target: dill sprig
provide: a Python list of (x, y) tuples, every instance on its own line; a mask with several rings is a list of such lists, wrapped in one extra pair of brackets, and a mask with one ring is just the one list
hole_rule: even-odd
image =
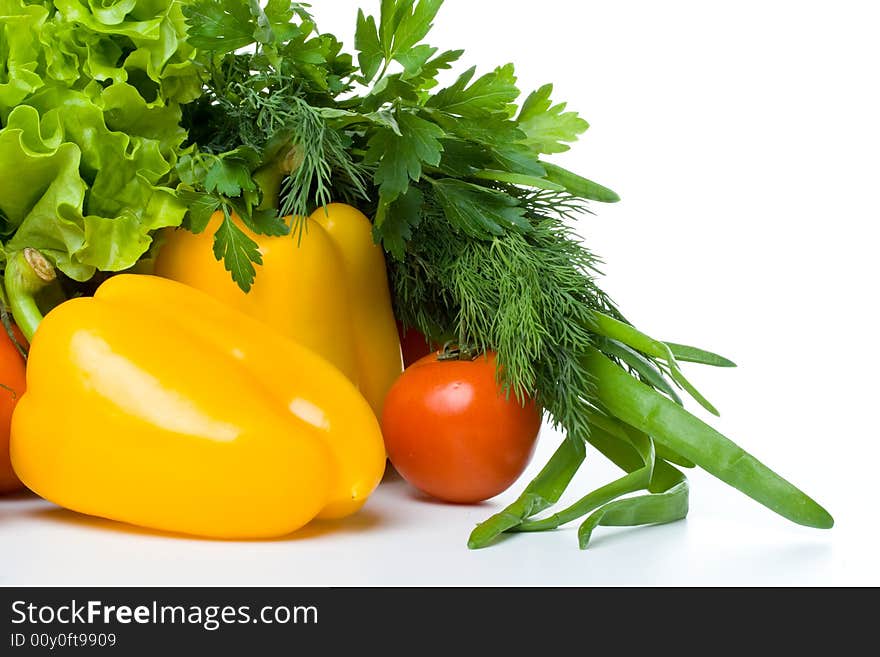
[[(310, 104), (300, 84), (296, 80), (284, 78), (276, 71), (253, 73), (245, 63), (250, 57), (235, 56), (231, 65), (221, 67), (213, 72), (201, 104), (212, 115), (208, 121), (204, 121), (206, 110), (190, 112), (199, 122), (190, 133), (198, 136), (198, 125), (212, 125), (200, 146), (205, 152), (217, 154), (232, 151), (245, 145), (261, 153), (263, 166), (287, 160), (289, 164), (278, 169), (283, 176), (282, 195), (278, 206), (280, 215), (302, 217), (318, 206), (329, 203), (338, 190), (345, 199), (364, 201), (367, 197), (365, 167), (354, 163), (349, 151), (350, 140), (344, 133), (329, 126), (319, 108)], [(288, 156), (291, 149), (295, 149), (295, 157)]]
[(587, 435), (592, 387), (590, 374), (583, 365), (583, 358), (594, 341), (590, 330), (594, 310), (617, 315), (614, 305), (595, 283), (599, 260), (582, 244), (564, 217), (547, 212), (543, 199), (532, 203), (533, 196), (524, 195), (521, 200), (530, 222), (529, 231), (509, 231), (488, 241), (471, 237), (461, 231), (451, 230), (439, 203), (426, 186), (421, 223), (409, 243), (409, 255), (403, 262), (391, 260), (390, 268), (397, 313), (403, 322), (416, 327), (437, 341), (450, 340), (482, 350), (492, 350), (498, 353), (499, 375), (506, 389), (517, 397), (532, 396), (547, 410), (553, 423), (582, 438)]
[(320, 112), (301, 98), (293, 96), (287, 108), (277, 117), (289, 143), (294, 144), (301, 155), (296, 166), (284, 179), (280, 205), (281, 216), (294, 216), (300, 231), (304, 219), (312, 208), (326, 205), (336, 199), (350, 203), (363, 202), (368, 198), (366, 183), (368, 172), (365, 166), (354, 162), (349, 151), (351, 142), (344, 134), (329, 127)]

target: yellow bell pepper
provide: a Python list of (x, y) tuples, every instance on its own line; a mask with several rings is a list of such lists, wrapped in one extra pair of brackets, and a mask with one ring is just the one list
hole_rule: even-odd
[(31, 293), (41, 284), (27, 281), (40, 254), (16, 254), (7, 265), (6, 283), (14, 316), (32, 341), (27, 369), (27, 390), (14, 410), (10, 447), (13, 466), (20, 479), (36, 493), (68, 509), (151, 528), (219, 538), (256, 538), (286, 535), (316, 518), (339, 518), (358, 510), (378, 484), (385, 468), (385, 453), (378, 422), (364, 398), (344, 375), (314, 352), (198, 291), (174, 281), (147, 275), (120, 275), (103, 282), (93, 298), (74, 298), (52, 309), (42, 321)]
[(288, 236), (274, 237), (255, 234), (236, 218), (237, 225), (258, 244), (264, 264), (258, 267), (255, 282), (248, 294), (242, 291), (212, 254), (213, 235), (223, 218), (222, 212), (215, 214), (205, 232), (195, 234), (181, 229), (168, 231), (155, 263), (155, 273), (190, 285), (267, 324), (326, 358), (354, 381), (379, 417), (388, 390), (402, 371), (400, 345), (392, 308), (383, 252), (372, 240), (372, 224), (359, 210), (345, 204), (333, 203), (316, 211), (309, 219), (301, 240)]

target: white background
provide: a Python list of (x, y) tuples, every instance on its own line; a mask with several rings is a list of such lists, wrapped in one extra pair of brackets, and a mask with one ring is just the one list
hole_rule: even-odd
[[(284, 540), (254, 543), (216, 542), (171, 537), (76, 515), (25, 496), (0, 501), (0, 584), (407, 584), (880, 585), (877, 473), (878, 443), (877, 269), (880, 126), (878, 17), (871, 2), (647, 2), (447, 0), (430, 43), (446, 48), (466, 48), (465, 63), (488, 67), (515, 60), (524, 91), (555, 81), (557, 94), (592, 123), (589, 133), (558, 161), (617, 190), (624, 200), (615, 206), (595, 206), (597, 214), (580, 225), (589, 246), (606, 260), (604, 285), (632, 322), (658, 338), (707, 346), (738, 361), (735, 371), (689, 367), (693, 379), (723, 411), (715, 426), (823, 503), (837, 519), (829, 532), (796, 527), (700, 472), (692, 473), (691, 514), (686, 521), (661, 527), (597, 530), (590, 550), (578, 551), (574, 526), (552, 533), (514, 536), (485, 551), (468, 551), (464, 544), (471, 527), (521, 491), (526, 477), (505, 495), (477, 508), (429, 503), (398, 480), (384, 484), (362, 513), (340, 526), (316, 525)], [(314, 3), (321, 27), (351, 39), (356, 7), (378, 8), (378, 1), (336, 0)], [(572, 488), (582, 494), (617, 475), (593, 454)], [(530, 475), (546, 458), (559, 438), (546, 429)]]

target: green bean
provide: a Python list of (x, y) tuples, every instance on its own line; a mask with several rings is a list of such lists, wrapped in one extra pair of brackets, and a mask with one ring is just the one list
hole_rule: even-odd
[(675, 360), (670, 350), (665, 344), (646, 335), (631, 325), (599, 312), (593, 312), (594, 325), (590, 327), (599, 335), (616, 340), (648, 356), (665, 360)]
[(604, 338), (595, 345), (601, 350), (607, 354), (618, 358), (638, 373), (643, 381), (667, 395), (680, 405), (684, 404), (674, 389), (663, 376), (661, 372), (646, 358), (639, 352), (615, 340)]
[(632, 341), (637, 342), (639, 351), (656, 358), (666, 359), (667, 347), (677, 361), (694, 363), (720, 367), (737, 367), (736, 363), (725, 357), (710, 351), (695, 347), (672, 342), (662, 342), (648, 337), (630, 325), (602, 313), (594, 313), (597, 332), (605, 336), (609, 331), (625, 337), (620, 341), (633, 346)]
[(587, 548), (594, 529), (598, 526), (630, 526), (667, 523), (682, 519), (687, 516), (688, 511), (689, 497), (687, 480), (682, 476), (682, 481), (664, 492), (619, 500), (608, 503), (588, 517), (579, 528), (578, 533), (579, 545), (582, 550)]
[(671, 378), (685, 390), (704, 408), (711, 413), (717, 416), (719, 412), (688, 380), (681, 371), (670, 347), (664, 343), (654, 339), (639, 331), (632, 326), (609, 316), (596, 312), (594, 316), (594, 324), (591, 328), (598, 334), (604, 337), (616, 340), (642, 353), (652, 357), (665, 360), (669, 364)]
[[(628, 438), (623, 438), (592, 425), (588, 442), (613, 463), (625, 471), (630, 472), (642, 467), (642, 461), (638, 453)], [(653, 475), (647, 489), (652, 493), (664, 491), (681, 480), (682, 475), (679, 471), (664, 460), (657, 452)], [(660, 445), (654, 441), (655, 450)]]
[(605, 430), (595, 425), (591, 425), (590, 434), (587, 441), (613, 463), (626, 472), (632, 472), (642, 467), (643, 462), (638, 453), (626, 437), (622, 438), (618, 435)]
[[(609, 503), (588, 518), (579, 528), (578, 536), (581, 549), (586, 549), (596, 525), (625, 525), (655, 524), (683, 519), (687, 515), (689, 492), (685, 475), (661, 459), (657, 459), (648, 489), (653, 495), (635, 497)], [(622, 469), (630, 472), (641, 466), (641, 460), (634, 446), (616, 435), (592, 425), (589, 442), (599, 451)]]
[(682, 472), (672, 465), (662, 460), (658, 460), (655, 466), (654, 476), (648, 490), (652, 493), (660, 493), (668, 491), (670, 488), (686, 480), (686, 476)]
[(585, 410), (585, 414), (589, 422), (591, 432), (595, 429), (600, 429), (614, 436), (620, 440), (631, 442), (628, 427), (617, 419), (609, 414), (604, 413), (597, 410)]
[(563, 185), (546, 179), (528, 175), (506, 172), (495, 170), (482, 170), (471, 174), (475, 178), (496, 182), (500, 182), (524, 186), (552, 191), (564, 191), (567, 189)]
[[(620, 439), (632, 443), (631, 436), (633, 428), (625, 425), (615, 418), (605, 415), (596, 411), (588, 411), (587, 414), (590, 419), (591, 426), (591, 430), (598, 427)], [(672, 462), (687, 468), (691, 468), (696, 467), (694, 463), (667, 447), (658, 443), (654, 445), (657, 455), (664, 459)]]
[(549, 162), (540, 161), (546, 172), (546, 179), (552, 182), (560, 184), (571, 194), (580, 198), (602, 202), (613, 203), (619, 201), (619, 197), (614, 191)]
[(478, 525), (472, 532), (468, 541), (468, 548), (475, 549), (486, 547), (501, 534), (518, 526), (526, 519), (548, 508), (557, 502), (584, 460), (586, 455), (585, 444), (580, 440), (568, 435), (549, 461), (517, 500), (503, 510)]
[(694, 468), (696, 464), (670, 449), (666, 446), (659, 443), (655, 443), (655, 449), (658, 457), (684, 468)]
[(697, 464), (702, 468), (770, 509), (796, 523), (817, 528), (831, 528), (833, 519), (827, 511), (800, 490), (768, 468), (727, 438), (656, 391), (635, 379), (596, 349), (591, 349), (585, 363), (595, 378), (597, 398), (609, 412), (627, 424), (652, 436), (656, 441)]
[(718, 354), (694, 347), (670, 342), (665, 342), (678, 361), (695, 363), (719, 367), (725, 367), (730, 368), (737, 367), (736, 363)]
[[(587, 547), (596, 526), (629, 526), (666, 523), (685, 518), (688, 512), (689, 493), (686, 479), (682, 473), (661, 460), (655, 461), (650, 439), (644, 434), (633, 429), (612, 433), (598, 426), (591, 426), (589, 441), (629, 474), (588, 494), (566, 509), (543, 519), (524, 522), (510, 531), (524, 532), (554, 529), (588, 513), (595, 511), (580, 526), (578, 532), (579, 544), (582, 550)], [(626, 495), (646, 488), (656, 493), (632, 498), (618, 499)]]
[(625, 476), (590, 493), (562, 511), (553, 514), (545, 518), (529, 521), (527, 520), (509, 530), (516, 532), (542, 531), (556, 528), (580, 517), (601, 506), (626, 494), (647, 488), (653, 476), (655, 455), (653, 442), (645, 434), (638, 434), (631, 444), (638, 456), (640, 467), (631, 471)]
[(640, 469), (597, 489), (583, 497), (574, 504), (563, 510), (541, 519), (527, 520), (507, 531), (513, 532), (534, 532), (554, 529), (583, 516), (600, 507), (626, 494), (646, 489), (649, 479), (644, 470)]
[(695, 400), (707, 411), (716, 416), (720, 416), (719, 412), (714, 405), (710, 402), (691, 384), (678, 367), (677, 363), (673, 361), (669, 363), (670, 367), (670, 374), (673, 380), (685, 390)]

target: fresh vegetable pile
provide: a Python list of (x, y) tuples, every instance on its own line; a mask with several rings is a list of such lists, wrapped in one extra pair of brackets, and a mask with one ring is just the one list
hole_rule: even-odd
[[(681, 362), (733, 367), (728, 359), (694, 347), (655, 340), (632, 326), (597, 284), (597, 261), (572, 228), (593, 202), (616, 202), (615, 192), (550, 162), (589, 127), (545, 86), (522, 97), (511, 63), (480, 74), (472, 67), (440, 84), (465, 54), (425, 42), (443, 0), (382, 0), (378, 15), (358, 12), (353, 53), (333, 35), (320, 33), (307, 5), (286, 0), (104, 0), (0, 0), (0, 180), (16, 180), (0, 192), (5, 291), (13, 318), (32, 339), (27, 390), (12, 422), (12, 458), (17, 474), (36, 492), (76, 510), (166, 529), (211, 535), (267, 535), (293, 530), (349, 494), (354, 502), (332, 517), (355, 511), (378, 482), (372, 448), (380, 417), (389, 457), (410, 482), (446, 500), (473, 501), (500, 493), (523, 471), (535, 443), (537, 408), (566, 433), (561, 446), (515, 502), (474, 529), (468, 546), (484, 548), (505, 532), (541, 531), (580, 519), (579, 541), (585, 548), (596, 526), (666, 523), (687, 515), (689, 490), (682, 468), (698, 466), (795, 523), (827, 529), (834, 521), (820, 505), (683, 408), (682, 391), (712, 413), (717, 411), (685, 378)], [(116, 419), (122, 407), (131, 421), (131, 461), (112, 477), (101, 458), (83, 467), (91, 489), (74, 475), (76, 430), (38, 448), (39, 422), (58, 421), (52, 397), (70, 389), (68, 426), (80, 427), (82, 409), (95, 403)], [(185, 430), (160, 418), (171, 398), (203, 410), (224, 427), (237, 427), (233, 446), (182, 446), (187, 466), (174, 465), (174, 436)], [(550, 514), (584, 460), (588, 442), (622, 469), (623, 476)], [(68, 361), (84, 348), (77, 325), (97, 340), (87, 353), (124, 378), (134, 369), (148, 373), (168, 393), (124, 391), (127, 384), (79, 386), (97, 376)], [(240, 403), (317, 446), (308, 458), (241, 438), (254, 428), (236, 404)], [(242, 460), (250, 465), (251, 504), (267, 509), (265, 516), (243, 519), (221, 514), (222, 485)], [(180, 503), (177, 514), (152, 510), (138, 493), (150, 468)], [(402, 374), (396, 317), (410, 345), (414, 330), (440, 349)], [(195, 334), (207, 341), (205, 381), (177, 370), (198, 366), (182, 351)], [(257, 365), (284, 350), (269, 326), (324, 360), (304, 366), (291, 354)], [(166, 369), (132, 335), (180, 352)], [(117, 464), (121, 457), (96, 438), (86, 451)], [(340, 448), (342, 429), (356, 416), (363, 435)], [(204, 438), (221, 425), (192, 421), (185, 431)], [(370, 420), (338, 410), (343, 397), (352, 409), (373, 408)], [(251, 399), (246, 380), (258, 385), (272, 401)], [(297, 482), (283, 483), (286, 459), (313, 465), (286, 470)], [(310, 379), (302, 394), (285, 377)], [(72, 374), (46, 383), (51, 369)], [(152, 435), (165, 451), (148, 452)], [(180, 470), (200, 471), (197, 485)], [(95, 293), (95, 301), (64, 300)], [(321, 385), (339, 388), (337, 401)]]

